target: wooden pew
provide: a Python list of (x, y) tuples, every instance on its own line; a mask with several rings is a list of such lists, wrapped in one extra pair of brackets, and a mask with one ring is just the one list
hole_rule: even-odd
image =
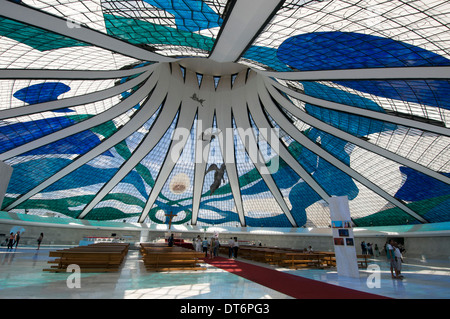
[(261, 248), (250, 246), (240, 246), (238, 252), (238, 257), (241, 258), (257, 261), (262, 261), (264, 254), (264, 253)]
[(329, 267), (336, 267), (336, 261), (335, 252), (328, 252), (320, 251), (315, 253), (323, 254), (324, 255), (323, 260), (323, 265)]
[(48, 261), (49, 264), (53, 264), (49, 269), (45, 269), (42, 271), (57, 272), (66, 272), (68, 266), (74, 264), (79, 266), (81, 272), (111, 272), (118, 271), (129, 249), (129, 244), (102, 243), (100, 244), (94, 244), (86, 246), (80, 246), (67, 249), (58, 250), (49, 252), (49, 257), (55, 257), (57, 259)]
[(119, 253), (123, 260), (128, 252), (129, 248), (129, 244), (116, 244), (100, 243), (98, 244), (94, 244), (86, 246), (82, 246), (74, 247), (68, 249), (64, 249), (51, 252), (52, 256), (50, 257), (59, 257), (60, 253), (65, 252), (100, 252), (104, 253), (108, 252), (115, 253)]
[(150, 271), (159, 271), (182, 270), (204, 270), (207, 268), (200, 265), (198, 261), (204, 258), (204, 253), (193, 251), (193, 250), (177, 246), (170, 247), (152, 246), (141, 245), (141, 251), (142, 259), (147, 270)]
[(325, 255), (324, 254), (316, 253), (291, 252), (290, 252), (286, 252), (280, 261), (280, 264), (295, 269), (300, 268), (309, 267), (322, 268), (325, 263), (324, 259)]
[[(74, 264), (79, 266), (82, 272), (105, 272), (118, 271), (123, 259), (118, 253), (104, 252), (97, 252), (76, 251), (72, 252), (62, 252), (57, 255), (59, 258), (52, 261), (48, 261), (48, 263), (57, 264), (48, 269), (44, 269), (44, 271), (57, 272), (66, 272), (68, 266)], [(51, 253), (49, 257), (54, 257)]]
[(140, 250), (141, 254), (145, 253), (145, 249), (148, 248), (152, 247), (153, 248), (172, 248), (167, 245), (169, 244), (163, 243), (140, 243)]
[(240, 247), (239, 248), (238, 257), (242, 258), (266, 263), (275, 264), (276, 262), (276, 256), (275, 256), (278, 251), (278, 249), (272, 248), (253, 246), (242, 246)]
[[(180, 252), (186, 252), (186, 250), (178, 247), (179, 248), (171, 247), (160, 247), (162, 248), (157, 247), (159, 248), (155, 248), (147, 249), (149, 248), (144, 249), (141, 251), (141, 255), (144, 257), (152, 253), (161, 253)], [(189, 252), (192, 252), (190, 249)], [(203, 255), (204, 257), (204, 254)]]
[(179, 252), (151, 252), (146, 254), (143, 259), (145, 266), (148, 271), (158, 271), (181, 270), (204, 270), (207, 268), (199, 265), (199, 259), (205, 255), (203, 253), (195, 252), (183, 252), (177, 251)]
[(365, 268), (369, 267), (368, 266), (368, 259), (372, 258), (371, 257), (370, 255), (357, 255), (357, 257), (358, 267)]
[[(325, 264), (330, 267), (336, 267), (336, 257), (334, 252), (320, 252), (320, 253), (325, 255), (323, 261), (324, 259)], [(368, 264), (368, 260), (372, 256), (368, 255), (357, 255), (357, 259), (358, 267), (363, 268), (367, 268)]]

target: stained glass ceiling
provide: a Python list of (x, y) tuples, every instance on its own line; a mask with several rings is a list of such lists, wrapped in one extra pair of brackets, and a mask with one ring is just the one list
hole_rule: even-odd
[(450, 82), (450, 5), (449, 1), (347, 0), (314, 1), (232, 0), (34, 0), (0, 1), (0, 161), (14, 168), (1, 209), (6, 211), (94, 220), (109, 220), (166, 224), (172, 212), (174, 224), (273, 227), (328, 227), (330, 223), (328, 202), (331, 196), (348, 196), (353, 224), (357, 226), (401, 225), (450, 221)]

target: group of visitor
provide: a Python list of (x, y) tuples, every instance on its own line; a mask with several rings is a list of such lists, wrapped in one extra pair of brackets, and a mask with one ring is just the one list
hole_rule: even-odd
[[(403, 256), (402, 252), (404, 252), (402, 245), (392, 239), (387, 241), (386, 242), (384, 248), (388, 262), (389, 262), (390, 266), (391, 275), (393, 279), (401, 279), (405, 278), (401, 274), (402, 265), (403, 261)], [(376, 257), (380, 256), (380, 252), (377, 244), (366, 243), (362, 240), (361, 245), (362, 255), (370, 255)]]
[(376, 257), (380, 256), (379, 247), (378, 248), (377, 244), (365, 243), (365, 241), (362, 241), (361, 244), (362, 255), (370, 255)]
[[(209, 240), (206, 236), (203, 240), (199, 235), (193, 239), (193, 248), (198, 252), (205, 252), (205, 258), (213, 258), (219, 256), (220, 242), (216, 236), (212, 236)], [(237, 237), (230, 237), (228, 244), (228, 252), (229, 258), (237, 258), (238, 254), (239, 244)]]
[(314, 251), (312, 247), (313, 246), (308, 246), (308, 248), (304, 248), (303, 251), (303, 253), (310, 253), (310, 254), (314, 253)]
[(15, 247), (16, 249), (18, 245), (20, 240), (20, 231), (15, 232), (17, 233), (11, 232), (9, 236), (9, 237), (6, 238), (5, 242), (7, 246), (7, 250), (10, 249), (12, 250), (15, 245)]
[[(20, 241), (21, 235), (20, 231), (17, 231), (14, 235), (14, 232), (10, 232), (10, 234), (7, 238), (6, 236), (5, 242), (1, 244), (2, 246), (6, 245), (7, 246), (7, 250), (12, 250), (14, 247), (14, 245), (16, 250), (18, 246)], [(41, 233), (37, 240), (37, 248), (39, 251), (41, 243), (45, 234)]]
[(209, 254), (209, 258), (213, 259), (213, 258), (218, 256), (220, 245), (219, 239), (214, 236), (209, 239), (206, 237), (202, 240), (199, 234), (193, 241), (193, 245), (194, 249), (198, 252), (204, 252), (205, 254), (205, 258), (208, 258), (208, 254)]

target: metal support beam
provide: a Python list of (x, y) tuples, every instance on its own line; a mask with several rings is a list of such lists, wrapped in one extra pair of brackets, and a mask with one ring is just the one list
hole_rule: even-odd
[[(258, 77), (257, 82), (254, 89), (248, 91), (249, 96), (247, 101), (252, 117), (260, 132), (268, 143), (271, 144), (271, 139), (265, 135), (266, 131), (272, 128), (263, 111), (263, 107), (261, 105), (273, 104), (273, 103), (265, 87), (263, 81)], [(329, 200), (330, 196), (315, 180), (303, 167), (291, 154), (282, 142), (278, 144), (278, 154), (297, 174), (301, 178), (327, 203)], [(258, 100), (258, 95), (261, 100), (261, 104)], [(271, 133), (273, 137), (276, 133)]]
[(260, 74), (269, 77), (273, 77), (278, 79), (298, 81), (326, 81), (349, 80), (405, 80), (450, 79), (450, 66), (441, 66), (433, 67), (425, 66), (423, 67), (402, 67), (380, 68), (349, 69), (339, 70), (300, 71), (284, 72), (260, 71), (256, 71)]
[[(211, 140), (211, 134), (205, 134), (205, 130), (211, 129), (213, 125), (214, 112), (215, 108), (213, 107), (199, 107), (197, 114), (197, 129), (195, 141), (195, 159), (194, 180), (191, 224), (196, 225), (197, 224), (203, 186)], [(205, 78), (203, 81), (199, 91), (196, 75), (193, 71), (186, 69), (186, 85), (192, 86), (192, 92), (198, 92), (197, 95), (204, 99), (206, 103), (210, 103), (213, 96), (214, 88), (213, 83), (209, 83)]]
[(391, 115), (384, 113), (356, 107), (312, 97), (308, 95), (294, 91), (269, 78), (265, 78), (267, 85), (267, 87), (272, 86), (293, 97), (303, 102), (333, 110), (366, 117), (409, 127), (416, 128), (441, 135), (450, 136), (450, 129), (443, 127), (430, 124), (409, 119)]
[(139, 76), (124, 83), (110, 88), (82, 95), (46, 102), (17, 107), (3, 110), (0, 110), (0, 119), (10, 118), (50, 111), (92, 103), (116, 96), (144, 82), (150, 75), (152, 71), (148, 70)]
[(263, 29), (280, 7), (284, 0), (259, 0), (256, 2), (253, 0), (240, 0), (235, 2), (232, 10), (228, 18), (223, 25), (209, 58), (219, 62), (236, 62), (239, 58), (252, 43), (255, 38)]
[(450, 184), (450, 178), (433, 170), (426, 167), (406, 158), (387, 150), (372, 143), (366, 141), (326, 123), (306, 113), (294, 105), (272, 87), (268, 89), (270, 93), (277, 102), (296, 117), (306, 123), (318, 129), (372, 152), (405, 166), (410, 167), (422, 173), (445, 183)]
[(299, 143), (311, 151), (348, 175), (366, 187), (401, 209), (405, 212), (421, 222), (428, 223), (425, 219), (413, 211), (408, 207), (375, 184), (339, 160), (322, 148), (316, 144), (303, 134), (291, 123), (285, 117), (278, 108), (273, 105), (265, 105), (266, 109), (272, 118), (294, 139)]
[(219, 140), (219, 144), (221, 151), (235, 204), (236, 211), (238, 215), (240, 223), (242, 227), (246, 227), (245, 214), (239, 181), (239, 177), (236, 164), (236, 153), (232, 128), (231, 106), (233, 102), (232, 97), (235, 97), (235, 90), (239, 87), (241, 82), (245, 82), (245, 71), (239, 73), (236, 77), (232, 91), (230, 94), (231, 86), (231, 78), (228, 77), (219, 82), (217, 99), (216, 101), (216, 116), (217, 126), (221, 134)]
[(111, 108), (95, 116), (78, 123), (62, 129), (56, 132), (44, 136), (0, 154), (0, 160), (4, 160), (32, 150), (64, 138), (78, 133), (106, 122), (122, 114), (139, 103), (147, 96), (158, 80), (158, 74), (152, 74), (145, 84), (129, 97)]
[(115, 38), (103, 33), (89, 28), (82, 25), (78, 28), (71, 28), (68, 20), (56, 16), (30, 7), (21, 5), (8, 0), (0, 0), (0, 6), (1, 8), (0, 15), (10, 19), (15, 20), (33, 26), (72, 38), (88, 44), (103, 48), (110, 51), (115, 52), (140, 60), (148, 61), (167, 62), (174, 61), (175, 59), (163, 56), (157, 54), (134, 45), (122, 40)]
[(235, 121), (238, 128), (238, 133), (243, 145), (246, 150), (248, 155), (272, 194), (281, 209), (282, 210), (293, 227), (298, 227), (297, 223), (291, 213), (281, 193), (264, 161), (263, 156), (259, 148), (252, 128), (249, 119), (248, 111), (246, 106), (247, 100), (247, 90), (251, 91), (255, 87), (249, 87), (248, 82), (255, 81), (255, 73), (250, 73), (248, 80), (247, 85), (243, 86), (238, 86), (235, 80), (233, 90), (237, 90), (232, 95), (233, 102), (232, 105), (232, 109)]
[(73, 70), (59, 69), (55, 70), (49, 69), (0, 69), (0, 79), (47, 79), (64, 80), (68, 79), (73, 80), (87, 80), (110, 79), (121, 78), (126, 77), (147, 71), (154, 67), (154, 64), (150, 64), (145, 66), (130, 69), (118, 70)]
[[(154, 113), (159, 107), (167, 91), (164, 87), (160, 87), (160, 89), (145, 103), (140, 112), (148, 115), (144, 116), (135, 116), (119, 130), (107, 139), (85, 154), (79, 157), (71, 163), (32, 189), (18, 198), (5, 209), (7, 211), (15, 207), (34, 195), (41, 191), (88, 162), (94, 158), (100, 155), (135, 132), (136, 127), (141, 127)], [(164, 80), (164, 76), (162, 76), (158, 85), (168, 85), (169, 79)]]

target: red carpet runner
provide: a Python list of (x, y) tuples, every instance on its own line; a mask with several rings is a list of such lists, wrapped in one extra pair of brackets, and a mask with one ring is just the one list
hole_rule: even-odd
[(298, 299), (389, 299), (386, 297), (334, 285), (294, 275), (271, 269), (247, 263), (221, 257), (217, 257), (213, 259), (204, 259), (205, 262), (222, 269), (277, 291)]

